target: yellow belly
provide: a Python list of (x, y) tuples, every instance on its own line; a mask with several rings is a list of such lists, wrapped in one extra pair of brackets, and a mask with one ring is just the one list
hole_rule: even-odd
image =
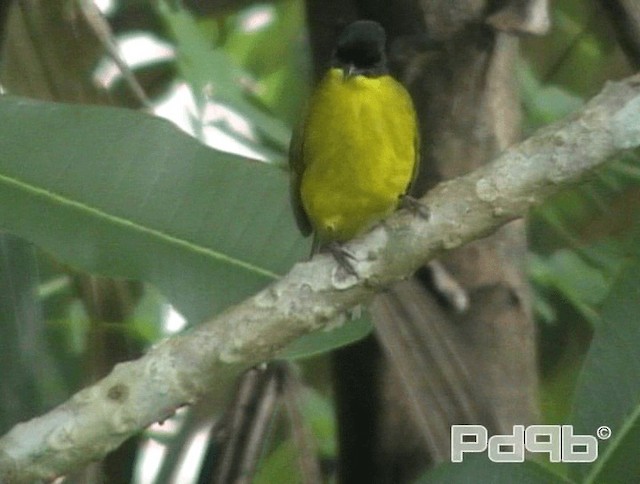
[(389, 76), (374, 78), (358, 76), (344, 80), (341, 70), (331, 69), (318, 87), (311, 101), (305, 126), (303, 151), (304, 169), (301, 182), (301, 197), (304, 209), (321, 241), (345, 241), (359, 234), (396, 209), (400, 195), (405, 193), (412, 178), (416, 161), (416, 124), (415, 113), (409, 95), (399, 83)]

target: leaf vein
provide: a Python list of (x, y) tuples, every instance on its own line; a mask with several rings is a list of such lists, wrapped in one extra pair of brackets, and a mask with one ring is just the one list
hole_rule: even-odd
[(62, 195), (8, 176), (0, 174), (0, 182), (17, 188), (32, 195), (42, 197), (58, 204), (70, 207), (83, 212), (92, 214), (115, 225), (126, 227), (136, 231), (144, 233), (152, 237), (163, 241), (210, 257), (231, 265), (274, 279), (280, 277), (276, 273), (247, 262), (231, 257), (217, 251), (151, 227), (145, 226), (123, 217), (111, 214), (100, 209), (79, 201), (68, 198)]

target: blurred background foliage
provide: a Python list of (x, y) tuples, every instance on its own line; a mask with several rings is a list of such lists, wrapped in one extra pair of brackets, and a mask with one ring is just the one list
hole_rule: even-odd
[[(640, 153), (632, 152), (626, 154), (603, 169), (595, 172), (588, 181), (555, 197), (533, 212), (529, 221), (529, 237), (530, 251), (529, 271), (535, 294), (535, 308), (540, 329), (540, 356), (543, 388), (542, 397), (543, 410), (550, 422), (559, 423), (567, 418), (571, 403), (572, 388), (582, 360), (588, 349), (593, 331), (600, 322), (602, 307), (623, 267), (629, 263), (629, 245), (633, 239), (633, 228), (638, 222), (640, 167)], [(553, 28), (547, 36), (525, 40), (522, 47), (523, 57), (519, 71), (524, 112), (524, 134), (571, 113), (602, 88), (607, 81), (621, 78), (634, 72), (619, 45), (613, 27), (597, 2), (569, 1), (553, 3)]]
[[(94, 81), (108, 93), (112, 104), (148, 109), (171, 120), (206, 145), (283, 166), (290, 132), (308, 96), (311, 79), (310, 51), (307, 43), (303, 0), (228, 3), (212, 11), (204, 11), (193, 1), (190, 10), (174, 1), (113, 0), (99, 2), (126, 61), (148, 96), (148, 103), (135, 96), (108, 56), (96, 65)], [(529, 269), (538, 320), (542, 411), (546, 423), (571, 422), (574, 389), (591, 385), (580, 369), (593, 364), (592, 359), (615, 351), (614, 347), (601, 344), (596, 355), (588, 356), (596, 330), (624, 318), (614, 311), (628, 302), (629, 288), (640, 287), (640, 271), (626, 268), (638, 261), (638, 227), (640, 208), (640, 153), (628, 153), (593, 175), (589, 181), (564, 192), (535, 210), (529, 219)], [(68, 268), (37, 248), (5, 233), (0, 240), (0, 373), (0, 433), (58, 403), (87, 382), (84, 364), (90, 357), (91, 324)], [(553, 28), (546, 37), (522, 39), (522, 58), (518, 70), (524, 113), (523, 135), (570, 114), (601, 89), (606, 81), (629, 75), (632, 71), (598, 2), (570, 0), (553, 3)], [(212, 428), (209, 419), (179, 445), (180, 429), (187, 417), (181, 413), (162, 426), (152, 426), (138, 444), (134, 482), (196, 482)], [(300, 354), (316, 355), (300, 362), (306, 386), (301, 410), (314, 434), (326, 476), (330, 476), (335, 462), (336, 436), (326, 356), (316, 352), (336, 344), (332, 341), (302, 349)], [(100, 323), (106, 331), (115, 331), (144, 348), (187, 324), (157, 289), (148, 284), (125, 324)], [(297, 482), (296, 446), (282, 421), (274, 422), (269, 447), (264, 452), (256, 482)], [(622, 419), (640, 405), (636, 394), (619, 413), (621, 425), (634, 426), (636, 421)], [(368, 327), (366, 323), (338, 339), (341, 344), (366, 334)], [(622, 360), (611, 372), (634, 369), (639, 363)], [(640, 311), (633, 321), (627, 321), (629, 342), (639, 342), (632, 325)], [(562, 465), (553, 470), (566, 476), (572, 473)], [(597, 395), (606, 401), (616, 396)]]

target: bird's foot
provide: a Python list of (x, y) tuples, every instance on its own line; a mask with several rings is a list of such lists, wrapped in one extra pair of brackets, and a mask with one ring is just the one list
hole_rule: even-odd
[(359, 278), (358, 274), (353, 266), (352, 262), (357, 260), (354, 254), (347, 250), (343, 245), (336, 241), (333, 241), (326, 244), (325, 249), (330, 252), (341, 268), (347, 273), (357, 278)]
[(400, 203), (402, 208), (405, 208), (426, 220), (429, 220), (430, 212), (428, 206), (418, 199), (409, 194), (405, 194), (400, 197)]

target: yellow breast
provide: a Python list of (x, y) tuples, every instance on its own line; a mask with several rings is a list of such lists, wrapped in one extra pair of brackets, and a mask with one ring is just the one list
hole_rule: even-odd
[(410, 97), (404, 88), (390, 76), (370, 78), (361, 75), (344, 79), (341, 69), (331, 69), (323, 79), (312, 97), (304, 130), (303, 155), (304, 169), (301, 182), (301, 197), (304, 208), (321, 241), (346, 241), (369, 228), (396, 208), (400, 196), (405, 193), (412, 178), (417, 157), (417, 140), (416, 117)]

